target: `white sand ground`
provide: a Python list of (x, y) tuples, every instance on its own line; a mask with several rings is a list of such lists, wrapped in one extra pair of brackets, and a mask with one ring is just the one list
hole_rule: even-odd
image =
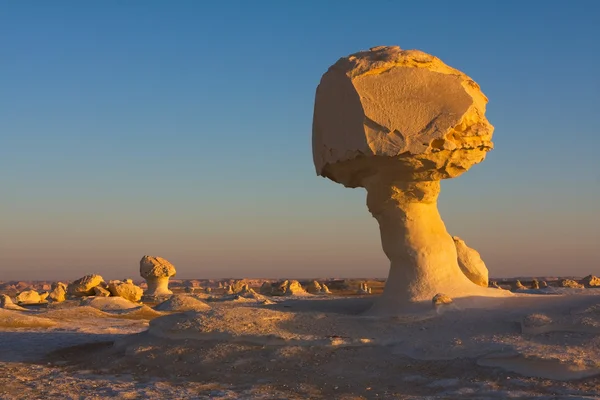
[(156, 312), (148, 307), (120, 308), (92, 302), (105, 311), (75, 302), (33, 311), (0, 310), (0, 399), (97, 399), (106, 398), (275, 399), (369, 399), (373, 398), (492, 399), (510, 398), (569, 399), (600, 398), (600, 290), (560, 290), (560, 295), (543, 295), (490, 300), (460, 298), (452, 305), (434, 311), (429, 303), (416, 313), (390, 318), (360, 317), (359, 313), (369, 307), (373, 297), (349, 298), (319, 296), (275, 300), (275, 304), (246, 301), (207, 301), (210, 311), (179, 313)]

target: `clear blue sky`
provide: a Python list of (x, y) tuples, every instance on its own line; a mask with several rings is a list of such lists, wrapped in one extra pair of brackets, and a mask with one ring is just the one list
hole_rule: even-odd
[(600, 273), (600, 128), (600, 2), (594, 1), (360, 1), (2, 1), (0, 10), (0, 279), (70, 279), (95, 271), (109, 278), (138, 277), (138, 260), (145, 254), (164, 256), (176, 265), (180, 277), (268, 276), (387, 276), (388, 262), (381, 250), (377, 223), (366, 210), (364, 189), (348, 189), (316, 176), (312, 162), (311, 129), (314, 93), (321, 75), (340, 57), (377, 45), (392, 45), (429, 52), (475, 79), (489, 98), (488, 118), (495, 126), (495, 147), (486, 160), (459, 178), (443, 182), (439, 206), (450, 233), (462, 237), (482, 254), (493, 276)]

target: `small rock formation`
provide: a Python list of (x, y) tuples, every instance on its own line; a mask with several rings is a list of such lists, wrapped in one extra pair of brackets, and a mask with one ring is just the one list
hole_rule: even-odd
[(513, 291), (517, 290), (521, 290), (528, 289), (519, 281), (521, 280), (517, 280), (513, 283), (512, 288)]
[(229, 295), (234, 294), (234, 292), (232, 286), (233, 285), (227, 285), (224, 287), (225, 293), (225, 294)]
[(372, 292), (371, 288), (370, 288), (366, 282), (362, 282), (361, 281), (360, 286), (357, 292), (359, 294), (371, 294)]
[(94, 288), (104, 283), (103, 279), (100, 275), (94, 274), (90, 274), (92, 275), (87, 275), (75, 281), (68, 285), (67, 289), (67, 293), (72, 296), (78, 297), (89, 296), (95, 296)]
[(314, 280), (307, 285), (305, 289), (308, 293), (315, 294), (330, 294), (329, 288), (324, 284), (320, 284), (318, 281)]
[(276, 284), (272, 286), (272, 290), (271, 295), (276, 296), (304, 295), (308, 294), (302, 287), (300, 283), (296, 280), (286, 280)]
[(479, 253), (475, 250), (467, 246), (464, 240), (455, 235), (453, 239), (456, 247), (458, 264), (462, 272), (474, 283), (480, 286), (487, 287), (488, 285), (488, 270)]
[(46, 302), (48, 297), (49, 297), (49, 292), (43, 292), (39, 294), (40, 296), (40, 302)]
[(437, 293), (432, 299), (432, 303), (434, 307), (453, 303), (453, 301), (451, 297), (442, 293)]
[(48, 299), (52, 301), (53, 302), (62, 302), (66, 300), (67, 289), (67, 285), (61, 282), (56, 282), (51, 285), (51, 290), (49, 294)]
[(210, 306), (198, 299), (192, 296), (184, 295), (173, 295), (168, 299), (159, 304), (155, 308), (155, 310), (160, 311), (177, 311), (181, 312), (188, 311), (194, 311), (198, 312), (210, 310)]
[(231, 286), (230, 284), (231, 289), (234, 293), (238, 293), (249, 289), (249, 286), (246, 280), (235, 280)]
[(28, 310), (24, 308), (17, 305), (13, 303), (12, 299), (7, 295), (3, 294), (0, 294), (0, 308), (2, 309), (6, 309), (18, 311), (25, 311)]
[(115, 280), (109, 282), (108, 286), (108, 290), (113, 296), (117, 296), (122, 297), (130, 301), (135, 302), (139, 302), (143, 295), (143, 290), (139, 287), (131, 283)]
[(128, 278), (129, 279), (124, 279), (123, 282), (129, 284), (134, 284), (133, 280)]
[(383, 250), (392, 263), (384, 292), (376, 301), (369, 313), (377, 315), (398, 314), (412, 303), (430, 299), (442, 290), (450, 296), (509, 296), (506, 292), (475, 285), (459, 267), (456, 247), (441, 218), (437, 206), (441, 180), (460, 176), (474, 165), (484, 160), (486, 153), (493, 148), (492, 138), (493, 128), (485, 117), (487, 99), (475, 82), (465, 74), (444, 64), (441, 60), (418, 50), (402, 50), (396, 46), (380, 46), (339, 59), (323, 76), (316, 91), (312, 131), (313, 157), (317, 174), (350, 188), (363, 187), (367, 190), (367, 207), (379, 224)]
[(600, 287), (600, 280), (597, 276), (591, 275), (586, 276), (582, 279), (584, 286), (588, 288)]
[(101, 286), (97, 286), (93, 288), (94, 292), (94, 296), (103, 297), (109, 297), (111, 296), (111, 292)]
[(548, 286), (547, 282), (546, 281), (542, 281), (539, 284), (541, 289), (542, 288), (547, 288)]
[(502, 289), (496, 281), (490, 281), (489, 285), (490, 287), (498, 289)]
[(539, 281), (537, 279), (533, 279), (533, 280), (531, 284), (531, 289), (538, 289), (540, 288)]
[(559, 282), (559, 287), (568, 288), (577, 288), (579, 289), (584, 287), (585, 286), (573, 280), (569, 279), (564, 279)]
[(140, 276), (145, 279), (148, 285), (148, 288), (145, 293), (148, 296), (163, 296), (173, 294), (168, 288), (169, 278), (176, 275), (175, 267), (170, 262), (163, 258), (150, 256), (144, 256), (140, 262)]
[(205, 289), (205, 293), (208, 294), (212, 293), (212, 289), (210, 287), (206, 287)]
[(17, 295), (16, 299), (17, 303), (22, 304), (30, 304), (41, 303), (42, 301), (40, 295), (37, 291), (33, 290), (28, 290), (22, 292)]

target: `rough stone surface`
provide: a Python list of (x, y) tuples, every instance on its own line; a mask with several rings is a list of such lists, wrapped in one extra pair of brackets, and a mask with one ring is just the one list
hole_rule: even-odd
[(62, 302), (66, 300), (67, 289), (67, 285), (61, 282), (56, 282), (51, 285), (51, 290), (49, 294), (48, 299), (53, 302)]
[(452, 297), (479, 296), (509, 296), (508, 292), (489, 289), (475, 284), (464, 274), (458, 264), (457, 251), (452, 238), (448, 233), (437, 208), (441, 179), (457, 177), (485, 158), (487, 152), (492, 149), (492, 126), (485, 117), (487, 99), (473, 80), (463, 73), (446, 65), (437, 58), (417, 50), (402, 51), (398, 46), (382, 46), (341, 58), (324, 74), (316, 91), (313, 122), (313, 158), (317, 174), (349, 187), (363, 187), (367, 189), (367, 207), (379, 224), (383, 249), (392, 264), (383, 295), (378, 298), (370, 312), (375, 315), (396, 314), (443, 291)]
[(79, 297), (87, 296), (91, 296), (95, 295), (94, 287), (99, 286), (104, 283), (104, 279), (99, 275), (95, 274), (90, 274), (92, 275), (87, 275), (75, 281), (68, 285), (67, 289), (67, 293), (72, 296)]
[(27, 290), (29, 291), (24, 291), (18, 294), (16, 298), (17, 303), (28, 304), (40, 303), (42, 300), (40, 295), (37, 291), (33, 290)]
[(25, 311), (26, 309), (15, 304), (9, 296), (5, 294), (0, 294), (0, 307), (1, 309), (5, 309), (19, 311)]
[(573, 280), (569, 279), (564, 279), (559, 282), (559, 287), (572, 288), (584, 288), (584, 285), (581, 284)]
[(139, 302), (143, 295), (143, 290), (139, 287), (131, 283), (124, 282), (116, 280), (117, 281), (110, 281), (108, 285), (108, 290), (113, 296), (117, 296), (122, 297), (130, 301), (135, 302)]
[(109, 297), (111, 296), (111, 292), (101, 286), (97, 286), (93, 288), (94, 291), (94, 295), (100, 297)]
[(162, 296), (172, 294), (168, 287), (169, 278), (176, 275), (176, 269), (172, 264), (164, 258), (151, 256), (144, 256), (140, 261), (140, 276), (146, 280), (148, 287), (145, 293), (148, 296)]
[(591, 275), (589, 275), (584, 278), (583, 279), (583, 284), (586, 285), (584, 286), (589, 288), (596, 287), (600, 287), (600, 278), (596, 277), (598, 276)]
[(488, 270), (479, 253), (475, 250), (467, 246), (464, 240), (455, 235), (453, 239), (456, 247), (458, 264), (463, 273), (474, 283), (480, 286), (487, 287), (488, 285)]

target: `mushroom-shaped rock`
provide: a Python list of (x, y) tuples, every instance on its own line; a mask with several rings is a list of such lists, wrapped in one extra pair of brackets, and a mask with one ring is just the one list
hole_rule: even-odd
[(597, 276), (591, 275), (586, 276), (582, 279), (584, 286), (590, 288), (596, 287), (600, 287), (600, 280)]
[(148, 287), (145, 293), (148, 296), (163, 296), (173, 294), (168, 288), (169, 278), (176, 275), (175, 267), (170, 262), (163, 258), (150, 256), (144, 256), (140, 262), (140, 276), (146, 280)]
[(367, 191), (367, 206), (379, 224), (383, 249), (392, 264), (384, 292), (371, 309), (371, 314), (392, 314), (400, 312), (414, 302), (429, 301), (437, 293), (443, 291), (452, 297), (471, 296), (505, 296), (504, 292), (481, 287), (470, 281), (458, 266), (456, 247), (438, 212), (437, 205), (441, 179), (457, 177), (482, 160), (493, 146), (491, 141), (493, 129), (485, 117), (487, 99), (473, 80), (461, 72), (446, 65), (439, 59), (420, 51), (381, 46), (340, 59), (323, 76), (316, 92), (313, 122), (313, 157), (317, 174), (351, 188), (364, 187)]
[(18, 303), (23, 304), (33, 304), (42, 302), (41, 296), (40, 295), (37, 291), (33, 290), (28, 290), (22, 292), (17, 295), (16, 300)]
[(117, 296), (122, 297), (130, 301), (135, 302), (139, 302), (143, 295), (143, 290), (139, 287), (131, 283), (124, 282), (116, 280), (117, 281), (110, 281), (108, 285), (108, 290), (113, 296)]
[(51, 289), (49, 293), (48, 299), (53, 302), (62, 302), (66, 300), (67, 289), (67, 285), (61, 282), (56, 282), (51, 285)]
[(467, 246), (464, 240), (454, 235), (453, 239), (456, 247), (458, 264), (463, 273), (474, 283), (483, 287), (488, 287), (488, 270), (479, 253), (475, 250)]
[(94, 287), (99, 286), (105, 283), (103, 279), (100, 275), (94, 274), (90, 274), (92, 275), (87, 275), (75, 281), (68, 285), (67, 290), (67, 294), (78, 297), (89, 296), (95, 296)]

